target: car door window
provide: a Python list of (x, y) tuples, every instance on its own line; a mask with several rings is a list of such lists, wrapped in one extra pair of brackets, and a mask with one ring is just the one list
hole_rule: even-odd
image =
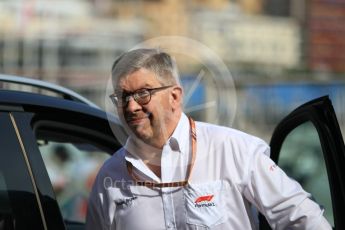
[(103, 162), (111, 155), (87, 143), (77, 143), (60, 141), (59, 142), (43, 140), (38, 141), (40, 151), (42, 155), (45, 164), (57, 199), (63, 218), (68, 221), (85, 222), (86, 213), (88, 198), (96, 175)]
[(84, 223), (85, 221), (88, 199), (94, 181), (99, 169), (106, 159), (110, 157), (113, 152), (107, 146), (102, 144), (102, 133), (89, 129), (87, 125), (83, 126), (53, 121), (40, 121), (35, 123), (34, 130), (36, 137), (39, 150), (41, 154), (57, 199), (61, 213), (66, 223)]
[(298, 181), (306, 191), (312, 194), (314, 200), (326, 209), (324, 215), (331, 224), (334, 225), (331, 196), (328, 178), (327, 171), (320, 141), (317, 130), (316, 129), (312, 122), (306, 122), (293, 129), (286, 138), (283, 143), (278, 162), (279, 166), (291, 177)]
[[(270, 143), (272, 160), (285, 170), (289, 176), (300, 182), (306, 191), (311, 193), (316, 202), (325, 208), (324, 215), (333, 226), (334, 229), (345, 229), (345, 220), (343, 217), (345, 210), (345, 183), (344, 179), (345, 171), (345, 149), (344, 142), (332, 103), (328, 97), (324, 96), (305, 103), (293, 111), (278, 124), (273, 133)], [(260, 220), (260, 229), (270, 229), (267, 223), (261, 215)]]

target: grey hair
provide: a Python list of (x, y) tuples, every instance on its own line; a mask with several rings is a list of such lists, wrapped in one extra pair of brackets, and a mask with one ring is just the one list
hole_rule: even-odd
[(112, 67), (112, 79), (114, 87), (118, 82), (118, 80), (142, 68), (152, 71), (156, 75), (158, 80), (163, 86), (167, 85), (171, 85), (175, 84), (180, 85), (179, 76), (177, 66), (175, 61), (167, 52), (163, 52), (159, 49), (136, 49), (127, 52), (121, 55), (114, 63)]

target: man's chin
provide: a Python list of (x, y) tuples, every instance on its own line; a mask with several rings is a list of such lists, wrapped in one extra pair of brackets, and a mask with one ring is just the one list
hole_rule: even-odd
[(148, 146), (152, 146), (153, 142), (152, 144), (152, 138), (150, 136), (146, 135), (135, 135), (135, 139), (136, 139), (138, 143), (144, 144)]
[(136, 127), (135, 129), (131, 129), (132, 133), (134, 134), (136, 138), (141, 140), (145, 142), (151, 139), (152, 137), (153, 136), (148, 134), (150, 133), (144, 131), (139, 128), (141, 127)]

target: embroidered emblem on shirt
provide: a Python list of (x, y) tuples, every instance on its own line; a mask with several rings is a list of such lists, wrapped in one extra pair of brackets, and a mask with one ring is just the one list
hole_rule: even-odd
[(274, 171), (277, 166), (278, 165), (274, 164), (270, 166), (269, 169), (270, 171)]
[(207, 195), (205, 196), (201, 196), (196, 199), (194, 203), (195, 203), (195, 207), (200, 208), (205, 207), (216, 206), (214, 202), (211, 202), (214, 196), (215, 195)]
[(116, 199), (115, 204), (119, 206), (123, 205), (125, 206), (129, 206), (131, 205), (133, 200), (137, 199), (139, 197), (129, 197), (131, 198), (117, 200)]

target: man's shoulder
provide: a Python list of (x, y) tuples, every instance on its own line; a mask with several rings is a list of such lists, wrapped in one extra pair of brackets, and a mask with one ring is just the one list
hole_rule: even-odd
[(197, 121), (196, 124), (197, 132), (208, 133), (214, 135), (222, 135), (220, 136), (228, 135), (241, 137), (250, 138), (259, 138), (243, 131), (233, 128), (220, 125), (213, 124), (204, 122)]
[(243, 143), (262, 144), (266, 144), (265, 141), (258, 137), (240, 130), (229, 127), (203, 122), (198, 122), (196, 123), (197, 131), (197, 135), (198, 133), (202, 136), (210, 140), (225, 141), (229, 141), (233, 143), (238, 143), (245, 142)]
[(249, 161), (250, 158), (259, 153), (269, 156), (270, 153), (268, 144), (260, 138), (242, 131), (232, 128), (201, 122), (196, 123), (197, 131), (197, 136), (199, 147), (202, 149), (212, 150), (212, 154), (207, 155), (213, 158), (215, 154), (221, 154), (217, 156), (223, 156), (222, 160), (226, 162), (226, 159), (235, 159), (234, 162), (242, 162), (242, 165)]
[(99, 171), (99, 174), (101, 174), (104, 176), (111, 174), (113, 175), (121, 171), (121, 169), (125, 167), (125, 151), (123, 147), (117, 151), (108, 159), (105, 161)]

